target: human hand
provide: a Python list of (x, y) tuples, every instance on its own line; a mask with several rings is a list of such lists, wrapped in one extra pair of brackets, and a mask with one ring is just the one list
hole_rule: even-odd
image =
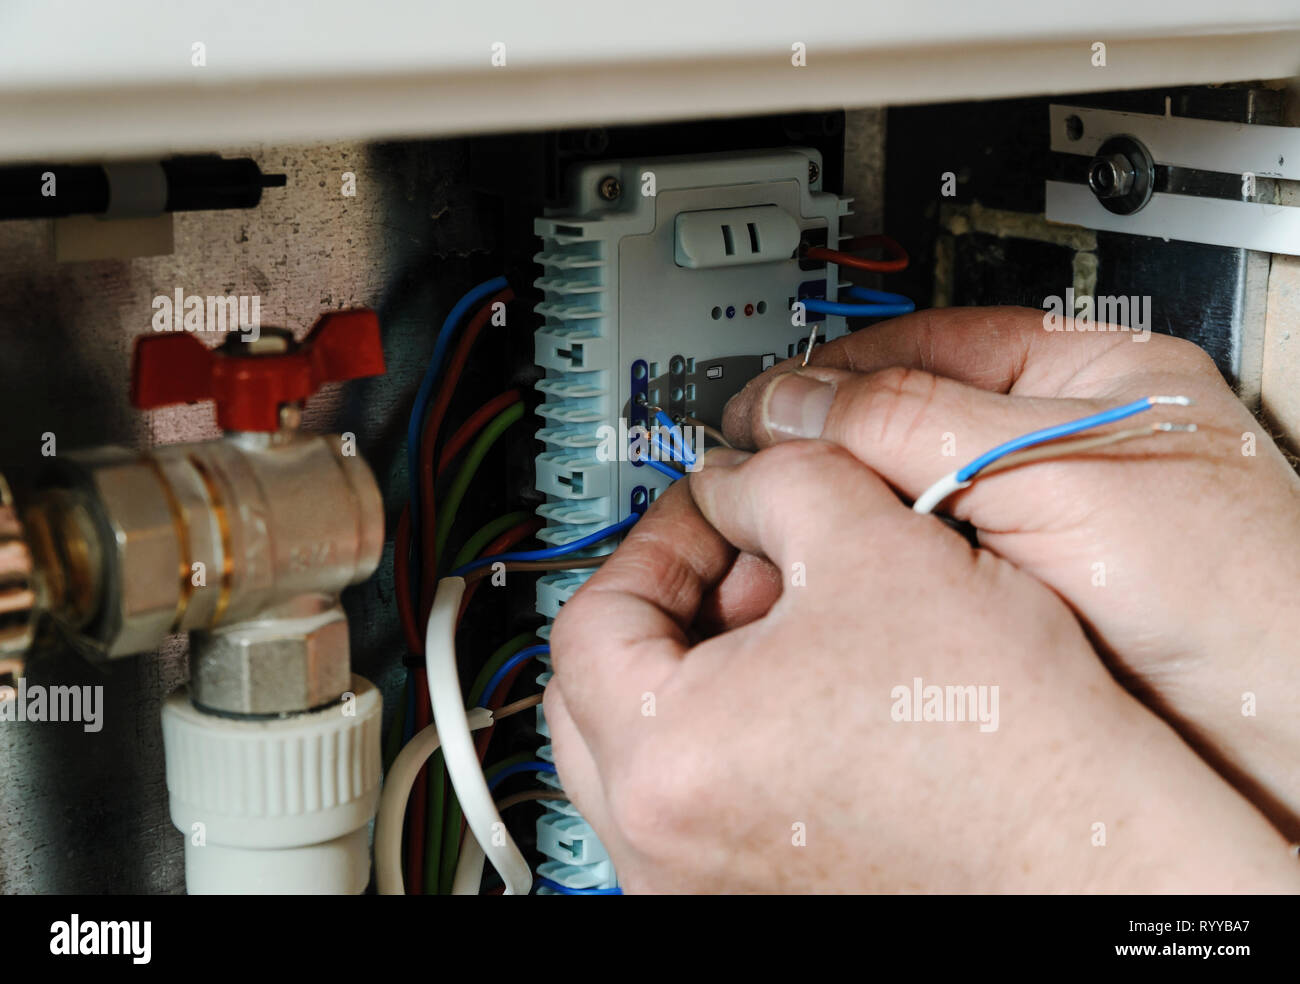
[[(831, 443), (803, 440), (749, 456), (714, 450), (700, 471), (663, 493), (611, 557), (561, 610), (551, 637), (554, 671), (544, 704), (560, 777), (568, 794), (602, 838), (628, 891), (1280, 891), (1300, 888), (1282, 839), (1259, 815), (1105, 672), (1069, 611), (1043, 585), (929, 518), (913, 514), (868, 468)], [(917, 677), (926, 685), (985, 688), (964, 723), (900, 720)], [(721, 633), (701, 640), (701, 622)]]
[(1195, 421), (1196, 434), (1168, 434), (990, 475), (946, 500), (941, 509), (977, 527), (980, 543), (1046, 583), (1072, 606), (1123, 680), (1171, 721), (1294, 838), (1300, 838), (1300, 522), (1300, 480), (1199, 347), (1169, 337), (1044, 331), (1041, 312), (1008, 307), (919, 312), (815, 348), (810, 369), (791, 374), (788, 362), (752, 382), (727, 408), (724, 430), (740, 446), (761, 447), (796, 438), (821, 437), (844, 447), (911, 499), (941, 476), (1010, 437), (1153, 394), (1187, 395), (1193, 408), (1157, 408), (1140, 419)]

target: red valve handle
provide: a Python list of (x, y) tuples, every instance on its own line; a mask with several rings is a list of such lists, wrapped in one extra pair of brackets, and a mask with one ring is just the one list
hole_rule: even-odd
[(216, 402), (218, 424), (227, 431), (273, 432), (279, 429), (279, 409), (283, 404), (300, 402), (314, 393), (322, 384), (384, 374), (385, 367), (377, 315), (369, 309), (358, 309), (324, 314), (301, 344), (285, 354), (253, 355), (230, 354), (226, 349), (210, 349), (190, 334), (161, 334), (137, 338), (133, 354), (131, 401), (138, 410), (211, 399)]

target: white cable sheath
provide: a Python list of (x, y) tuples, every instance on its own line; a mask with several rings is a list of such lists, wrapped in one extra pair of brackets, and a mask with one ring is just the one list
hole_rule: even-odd
[(506, 830), (494, 802), (473, 744), (457, 670), (455, 655), (455, 625), (465, 588), (464, 578), (449, 577), (439, 580), (428, 623), (426, 637), (426, 667), (434, 720), (440, 734), (446, 768), (468, 826), (487, 858), (504, 880), (506, 894), (527, 895), (531, 888), (532, 876), (526, 860)]
[(485, 858), (477, 840), (467, 830), (462, 839), (458, 863), (455, 871), (452, 888), (452, 895), (478, 895), (480, 888)]
[(970, 482), (958, 482), (957, 477), (958, 472), (954, 471), (946, 475), (924, 491), (914, 502), (913, 511), (919, 514), (929, 514), (950, 495), (957, 491), (969, 487)]
[[(385, 779), (375, 827), (374, 850), (378, 894), (391, 895), (404, 895), (401, 846), (403, 825), (410, 793), (420, 770), (439, 747), (440, 741), (436, 724), (431, 724), (415, 735), (404, 747), (392, 764)], [(466, 727), (472, 731), (487, 727), (493, 723), (491, 712), (483, 708), (476, 708), (465, 715)]]

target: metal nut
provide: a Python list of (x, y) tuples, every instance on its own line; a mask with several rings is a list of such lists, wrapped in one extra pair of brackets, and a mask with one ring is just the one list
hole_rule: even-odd
[[(348, 690), (350, 683), (349, 633), (344, 613), (336, 605), (305, 616), (291, 614), (227, 627), (215, 632), (193, 632), (191, 648), (191, 689), (194, 703), (202, 709), (237, 715), (271, 715), (301, 712), (329, 704)], [(310, 599), (314, 607), (324, 606), (325, 599)]]
[(75, 463), (85, 468), (111, 529), (112, 539), (107, 542), (110, 575), (104, 586), (103, 624), (95, 635), (104, 643), (106, 656), (113, 657), (150, 650), (173, 626), (180, 608), (182, 583), (188, 580), (176, 518), (174, 497), (151, 459), (116, 448), (105, 448), (70, 456)]
[(1099, 198), (1118, 198), (1129, 194), (1135, 181), (1136, 172), (1131, 161), (1122, 154), (1110, 154), (1103, 158), (1098, 158), (1092, 162), (1089, 171), (1089, 186)]

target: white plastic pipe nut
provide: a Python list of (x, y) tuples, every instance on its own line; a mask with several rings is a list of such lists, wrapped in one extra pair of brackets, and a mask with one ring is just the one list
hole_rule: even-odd
[(196, 710), (183, 689), (164, 701), (162, 719), (171, 819), (185, 837), (186, 879), (189, 894), (355, 894), (364, 891), (370, 877), (369, 824), (378, 806), (381, 776), (381, 695), (371, 682), (354, 675), (351, 691), (341, 702), (317, 711), (278, 719), (254, 720), (219, 717)]

